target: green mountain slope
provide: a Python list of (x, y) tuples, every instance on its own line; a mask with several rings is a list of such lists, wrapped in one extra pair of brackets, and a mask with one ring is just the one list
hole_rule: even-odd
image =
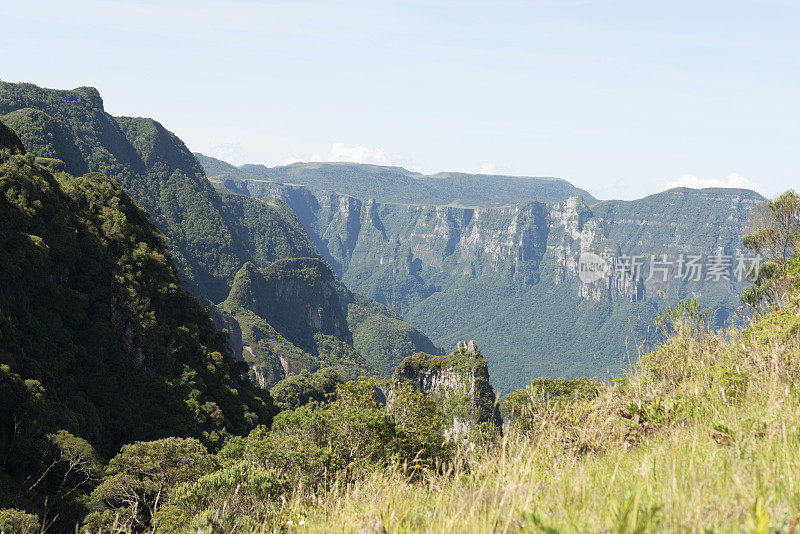
[[(249, 262), (265, 269), (278, 259), (297, 257), (320, 257), (298, 217), (283, 202), (216, 191), (206, 178), (203, 169), (181, 141), (157, 122), (150, 119), (111, 116), (104, 111), (102, 99), (94, 88), (82, 88), (66, 91), (39, 88), (33, 85), (0, 82), (0, 113), (23, 137), (30, 151), (38, 156), (61, 159), (68, 171), (79, 174), (89, 171), (99, 171), (116, 180), (126, 192), (149, 211), (152, 220), (168, 238), (169, 249), (188, 288), (203, 300), (218, 303), (226, 299), (241, 267)], [(382, 310), (357, 339), (361, 348), (375, 336), (393, 341), (376, 350), (369, 344), (370, 358), (398, 362), (408, 353), (408, 341), (418, 350), (427, 350), (433, 345), (420, 333), (399, 318), (388, 320)], [(219, 325), (233, 331), (238, 327), (212, 309)], [(332, 358), (352, 350), (326, 344)], [(233, 343), (234, 353), (242, 349)], [(342, 342), (352, 345), (353, 339)]]
[(257, 199), (236, 194), (224, 193), (221, 196), (221, 212), (229, 224), (232, 232), (247, 254), (256, 264), (264, 266), (279, 259), (297, 257), (319, 257), (318, 253), (301, 223), (289, 207), (281, 201), (274, 199)]
[(588, 202), (595, 200), (590, 194), (561, 179), (555, 178), (527, 177), (457, 173), (440, 173), (433, 175), (424, 175), (398, 167), (348, 163), (299, 163), (271, 168), (261, 165), (246, 165), (236, 167), (211, 157), (194, 153), (210, 177), (246, 182), (246, 186), (258, 186), (258, 182), (266, 181), (307, 186), (313, 193), (334, 192), (384, 203), (477, 206), (499, 206), (534, 200), (546, 202), (559, 201), (575, 195), (583, 196)]
[(375, 301), (349, 291), (337, 278), (327, 263), (316, 258), (281, 259), (261, 270), (251, 263), (245, 264), (237, 275), (228, 298), (217, 309), (217, 322), (232, 332), (231, 343), (234, 352), (250, 364), (252, 377), (262, 386), (270, 386), (288, 375), (305, 370), (314, 371), (323, 367), (333, 367), (345, 380), (376, 373), (388, 378), (403, 359), (418, 352), (437, 353), (442, 352), (420, 331), (403, 320), (399, 314)]
[(347, 318), (353, 337), (353, 345), (359, 352), (381, 376), (388, 378), (403, 359), (420, 352), (431, 354), (440, 354), (443, 350), (438, 347), (424, 334), (418, 329), (404, 320), (400, 314), (376, 301), (350, 291), (342, 285), (339, 290), (340, 300), (344, 305), (347, 313)]
[[(54, 406), (53, 424), (84, 437), (105, 455), (116, 451), (123, 443), (172, 435), (196, 436), (215, 446), (229, 433), (245, 433), (257, 423), (269, 424), (272, 414), (271, 400), (264, 391), (258, 391), (240, 376), (244, 367), (234, 363), (223, 336), (216, 331), (208, 315), (182, 287), (160, 234), (148, 220), (147, 215), (114, 182), (96, 173), (77, 178), (66, 174), (53, 175), (32, 163), (32, 156), (13, 155), (0, 164), (0, 363), (7, 372), (42, 385), (41, 396)], [(9, 428), (4, 428), (0, 446), (7, 443)]]
[(6, 151), (5, 158), (13, 154), (24, 154), (25, 150), (23, 144), (17, 135), (13, 131), (0, 120), (0, 150)]
[[(763, 198), (753, 191), (724, 189), (675, 189), (633, 201), (606, 201), (587, 204), (587, 199), (576, 196), (556, 202), (525, 202), (507, 206), (472, 208), (439, 205), (383, 203), (334, 192), (319, 193), (303, 186), (266, 181), (224, 179), (224, 187), (260, 198), (280, 198), (295, 211), (323, 256), (349, 287), (403, 314), (409, 322), (429, 334), (436, 344), (448, 347), (463, 339), (473, 339), (486, 350), (495, 387), (503, 393), (519, 387), (535, 376), (607, 376), (627, 367), (657, 338), (650, 325), (657, 312), (691, 295), (716, 311), (714, 320), (717, 327), (732, 319), (745, 283), (732, 280), (685, 280), (675, 277), (679, 255), (701, 255), (704, 259), (717, 253), (732, 256), (741, 252), (740, 242), (751, 207)], [(592, 284), (583, 284), (577, 277), (578, 259), (583, 251), (597, 253), (611, 263), (624, 256), (642, 255), (644, 279), (635, 284), (611, 274)], [(650, 256), (667, 254), (674, 262), (666, 281), (648, 277)], [(209, 171), (227, 171), (223, 164), (211, 161)]]
[(338, 280), (325, 262), (312, 258), (278, 260), (262, 271), (248, 261), (237, 274), (231, 292), (221, 308), (236, 320), (241, 328), (243, 358), (250, 363), (254, 378), (264, 386), (272, 385), (279, 379), (302, 370), (315, 371), (323, 367), (333, 367), (342, 378), (350, 379), (375, 373), (370, 365), (352, 346), (352, 337), (337, 290)]
[(70, 91), (44, 89), (28, 84), (13, 84), (0, 82), (0, 112), (12, 128), (20, 132), (29, 150), (37, 155), (62, 159), (71, 173), (78, 174), (88, 171), (100, 172), (117, 181), (126, 191), (149, 211), (153, 221), (170, 239), (170, 250), (181, 272), (195, 284), (202, 295), (216, 301), (222, 300), (227, 292), (227, 281), (231, 280), (241, 264), (249, 258), (236, 241), (226, 221), (220, 212), (221, 204), (199, 165), (180, 140), (152, 119), (132, 118), (116, 118), (105, 113), (99, 93), (93, 88), (81, 88)]

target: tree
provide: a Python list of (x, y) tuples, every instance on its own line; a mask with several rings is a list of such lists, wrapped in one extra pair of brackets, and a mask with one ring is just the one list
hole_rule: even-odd
[(455, 444), (445, 438), (446, 416), (434, 397), (428, 396), (414, 382), (406, 381), (396, 385), (388, 396), (387, 409), (397, 424), (401, 449), (412, 464), (407, 467), (414, 471), (421, 467), (431, 467), (438, 460), (451, 459)]
[(298, 408), (310, 402), (323, 402), (327, 396), (335, 392), (337, 384), (343, 383), (341, 379), (333, 368), (323, 368), (313, 374), (305, 370), (297, 374), (291, 375), (277, 383), (270, 391), (274, 403), (282, 410), (290, 410)]
[(311, 402), (293, 411), (284, 411), (277, 416), (271, 429), (254, 430), (247, 439), (246, 458), (266, 468), (274, 467), (290, 480), (302, 480), (305, 484), (316, 486), (332, 479), (339, 473), (347, 475), (362, 471), (370, 466), (384, 465), (398, 453), (395, 422), (381, 404), (375, 386), (375, 380), (361, 377), (356, 381), (338, 384), (334, 400), (323, 403)]
[(40, 532), (40, 522), (36, 516), (17, 509), (0, 509), (0, 532), (16, 533), (17, 534), (34, 534)]
[(768, 200), (757, 205), (751, 216), (751, 231), (743, 237), (743, 243), (748, 249), (762, 256), (768, 261), (776, 263), (783, 272), (789, 261), (797, 254), (800, 241), (800, 194), (790, 190), (773, 200)]
[(150, 442), (138, 442), (125, 446), (110, 462), (106, 470), (106, 475), (102, 482), (92, 493), (92, 500), (105, 506), (107, 510), (87, 516), (86, 526), (94, 533), (113, 523), (123, 524), (133, 530), (143, 530), (149, 524), (167, 498), (170, 490), (180, 484), (195, 481), (213, 470), (216, 465), (214, 458), (197, 439), (173, 437)]
[(790, 190), (773, 200), (768, 200), (758, 205), (751, 215), (751, 231), (742, 238), (744, 246), (763, 257), (766, 261), (755, 274), (753, 286), (747, 289), (742, 297), (744, 303), (756, 308), (763, 305), (770, 307), (781, 302), (787, 293), (788, 285), (793, 283), (788, 275), (800, 249), (800, 194)]
[(45, 490), (52, 505), (56, 504), (68, 498), (81, 488), (85, 488), (100, 478), (102, 467), (99, 457), (93, 447), (83, 439), (75, 436), (65, 430), (60, 430), (53, 434), (46, 436), (46, 448), (44, 449), (40, 469), (26, 479), (24, 486), (31, 482), (24, 492), (29, 492), (41, 484), (51, 481), (52, 485), (45, 484)]

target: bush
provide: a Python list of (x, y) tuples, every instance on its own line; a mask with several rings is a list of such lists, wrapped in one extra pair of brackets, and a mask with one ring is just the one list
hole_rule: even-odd
[(452, 455), (452, 448), (444, 439), (445, 417), (434, 400), (410, 385), (400, 387), (388, 409), (383, 407), (374, 379), (360, 378), (359, 380), (338, 385), (333, 400), (324, 403), (312, 402), (296, 410), (280, 413), (269, 432), (264, 429), (252, 432), (248, 438), (244, 453), (246, 458), (264, 467), (275, 467), (290, 480), (295, 480), (311, 486), (323, 485), (340, 477), (351, 478), (375, 468), (398, 462), (415, 469), (447, 461)]
[(602, 384), (596, 381), (582, 377), (573, 379), (539, 377), (532, 380), (526, 388), (518, 389), (506, 396), (501, 408), (502, 412), (508, 417), (514, 420), (514, 424), (523, 430), (530, 430), (536, 414), (550, 407), (561, 406), (571, 403), (588, 401), (596, 397), (602, 389)]
[(394, 419), (399, 431), (400, 447), (406, 460), (412, 463), (408, 466), (414, 469), (421, 467), (431, 467), (437, 460), (444, 461), (451, 458), (454, 450), (453, 443), (446, 440), (444, 431), (447, 424), (447, 418), (434, 397), (428, 396), (414, 384), (409, 381), (397, 386), (390, 394), (391, 400), (388, 404), (387, 409)]
[(90, 531), (102, 529), (113, 523), (121, 524), (132, 530), (137, 530), (148, 524), (168, 498), (169, 492), (177, 485), (198, 480), (202, 476), (212, 471), (216, 464), (216, 460), (197, 439), (167, 438), (151, 442), (139, 442), (126, 446), (109, 462), (103, 482), (91, 493), (92, 500), (106, 506), (108, 510), (94, 513), (87, 517), (86, 524)]
[(313, 486), (328, 481), (344, 472), (346, 476), (360, 472), (367, 466), (385, 464), (398, 454), (396, 423), (380, 404), (373, 379), (361, 378), (357, 381), (338, 385), (335, 400), (324, 404), (310, 403), (296, 410), (284, 412), (277, 416), (270, 431), (254, 431), (248, 439), (246, 454), (259, 465), (274, 466), (289, 477)]
[(18, 534), (34, 534), (40, 532), (40, 523), (37, 517), (17, 509), (0, 509), (0, 532)]
[(241, 530), (256, 529), (263, 524), (266, 517), (275, 503), (288, 491), (289, 485), (273, 470), (268, 470), (245, 461), (240, 461), (234, 464), (204, 476), (195, 482), (185, 483), (174, 489), (169, 505), (161, 510), (155, 522), (158, 532), (174, 532), (189, 527), (191, 531), (206, 529), (212, 531), (237, 532)]
[(296, 409), (310, 402), (323, 402), (327, 396), (334, 393), (338, 384), (343, 383), (340, 377), (333, 368), (323, 368), (312, 374), (306, 370), (288, 377), (282, 380), (272, 387), (270, 393), (277, 407), (282, 410), (291, 410)]

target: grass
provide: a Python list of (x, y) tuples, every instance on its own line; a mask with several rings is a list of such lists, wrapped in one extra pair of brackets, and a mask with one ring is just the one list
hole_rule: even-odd
[(378, 520), (390, 532), (611, 532), (618, 533), (678, 531), (719, 532), (797, 532), (800, 518), (800, 395), (796, 385), (800, 374), (800, 307), (796, 300), (785, 308), (762, 318), (746, 329), (706, 334), (689, 327), (679, 327), (675, 336), (641, 359), (628, 374), (593, 400), (551, 405), (528, 415), (526, 426), (511, 426), (501, 443), (487, 448), (464, 447), (457, 462), (443, 474), (431, 474), (421, 482), (407, 480), (396, 470), (382, 470), (356, 482), (335, 486), (330, 492), (312, 499), (300, 492), (284, 506), (290, 532), (353, 532)]

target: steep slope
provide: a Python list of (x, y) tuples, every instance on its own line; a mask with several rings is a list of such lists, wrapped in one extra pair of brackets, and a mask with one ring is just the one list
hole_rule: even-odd
[(24, 155), (25, 151), (24, 146), (17, 134), (1, 120), (0, 122), (0, 151), (2, 151), (2, 161), (5, 161), (9, 159), (14, 155)]
[[(468, 343), (459, 342), (456, 349), (448, 355), (434, 355), (418, 353), (403, 360), (394, 373), (392, 379), (393, 388), (399, 387), (406, 381), (410, 381), (426, 394), (434, 398), (442, 408), (448, 420), (446, 435), (464, 439), (471, 437), (475, 431), (488, 430), (493, 433), (502, 430), (502, 420), (493, 389), (490, 383), (487, 362), (472, 340)], [(391, 400), (391, 391), (388, 396)]]
[(99, 93), (94, 88), (81, 88), (70, 91), (43, 89), (30, 84), (13, 84), (0, 82), (0, 115), (4, 115), (10, 126), (21, 133), (30, 151), (41, 156), (57, 158), (64, 161), (68, 172), (79, 174), (89, 171), (100, 172), (119, 182), (122, 187), (148, 210), (154, 222), (170, 239), (170, 251), (182, 273), (194, 283), (201, 294), (215, 301), (222, 300), (227, 293), (227, 285), (243, 262), (250, 259), (234, 238), (233, 234), (221, 212), (221, 203), (196, 160), (179, 139), (151, 119), (133, 118), (115, 118), (105, 112)]
[[(148, 210), (153, 221), (168, 238), (169, 249), (188, 288), (202, 300), (218, 303), (227, 298), (237, 273), (249, 261), (262, 268), (282, 258), (320, 256), (301, 222), (287, 206), (279, 200), (259, 199), (228, 193), (218, 193), (207, 180), (202, 168), (180, 140), (156, 121), (142, 118), (113, 117), (104, 111), (102, 99), (94, 88), (82, 88), (66, 91), (39, 88), (30, 84), (0, 83), (0, 112), (21, 133), (30, 151), (40, 157), (58, 158), (69, 172), (79, 174), (89, 171), (100, 171), (115, 179), (131, 196)], [(383, 309), (356, 338), (358, 347), (369, 347), (371, 359), (399, 362), (409, 350), (409, 339), (414, 351), (425, 350), (433, 346), (427, 338), (397, 317), (388, 320)], [(216, 310), (212, 310), (219, 326), (228, 328), (235, 336), (237, 327)], [(377, 331), (380, 337), (391, 341), (375, 349), (369, 342)], [(331, 358), (343, 351), (336, 347), (329, 347)], [(363, 309), (380, 310), (367, 304)], [(233, 343), (235, 352), (241, 350)]]
[(206, 311), (182, 288), (161, 236), (144, 213), (114, 182), (96, 173), (77, 178), (61, 173), (56, 178), (26, 156), (13, 155), (0, 164), (0, 363), (11, 373), (41, 385), (40, 395), (58, 408), (52, 423), (83, 437), (105, 455), (116, 451), (121, 444), (171, 435), (196, 436), (216, 446), (227, 433), (245, 433), (258, 423), (270, 424), (272, 407), (269, 395), (252, 387), (241, 376), (243, 369), (233, 362), (224, 337), (216, 331)]
[(418, 329), (407, 322), (395, 311), (373, 300), (352, 292), (340, 284), (339, 293), (340, 299), (346, 310), (348, 323), (353, 335), (353, 345), (357, 350), (381, 376), (389, 378), (402, 360), (416, 353), (423, 352), (436, 355), (441, 353), (442, 349), (434, 345), (432, 341)]
[(24, 145), (14, 131), (1, 121), (0, 122), (0, 150), (4, 151), (4, 160), (14, 154), (24, 154), (25, 152)]
[[(726, 279), (708, 280), (704, 270), (698, 280), (679, 276), (680, 259), (698, 255), (705, 264), (721, 253), (732, 261), (742, 250), (739, 244), (750, 210), (762, 197), (753, 191), (724, 189), (672, 190), (635, 201), (603, 201), (590, 206), (579, 196), (552, 203), (530, 202), (499, 207), (468, 208), (436, 205), (403, 205), (365, 200), (337, 193), (314, 193), (303, 186), (229, 179), (224, 186), (242, 193), (283, 200), (297, 213), (323, 257), (331, 264), (347, 286), (398, 311), (440, 345), (452, 345), (464, 338), (473, 338), (490, 354), (489, 365), (496, 388), (505, 393), (536, 376), (607, 376), (627, 367), (657, 336), (651, 327), (653, 318), (665, 306), (692, 295), (716, 311), (714, 323), (719, 327), (734, 316), (745, 281), (734, 280), (731, 264)], [(607, 263), (608, 271), (602, 278), (585, 284), (578, 276), (579, 258), (590, 251)], [(623, 275), (621, 259), (640, 256), (642, 278), (635, 280)], [(662, 278), (650, 264), (651, 258), (666, 255), (672, 263)]]
[(194, 153), (209, 175), (221, 180), (229, 179), (243, 182), (242, 187), (260, 187), (262, 182), (274, 182), (303, 185), (316, 194), (334, 192), (384, 203), (475, 206), (499, 206), (534, 200), (545, 202), (559, 201), (578, 194), (591, 203), (595, 200), (590, 194), (561, 179), (551, 178), (455, 173), (440, 173), (433, 175), (425, 175), (396, 167), (349, 163), (299, 163), (271, 168), (260, 165), (245, 165), (237, 167), (204, 155)]
[(338, 280), (325, 262), (312, 258), (278, 260), (262, 271), (248, 261), (237, 274), (228, 297), (220, 308), (236, 320), (241, 331), (242, 343), (242, 356), (250, 365), (253, 376), (262, 386), (267, 387), (290, 374), (304, 370), (315, 371), (322, 367), (333, 367), (345, 380), (375, 373), (370, 365), (352, 346), (352, 337), (337, 290)]
[(235, 194), (221, 194), (221, 212), (228, 222), (233, 235), (238, 239), (248, 256), (258, 265), (265, 266), (279, 259), (295, 257), (318, 257), (319, 255), (302, 224), (289, 207), (281, 201), (274, 199), (258, 199)]

